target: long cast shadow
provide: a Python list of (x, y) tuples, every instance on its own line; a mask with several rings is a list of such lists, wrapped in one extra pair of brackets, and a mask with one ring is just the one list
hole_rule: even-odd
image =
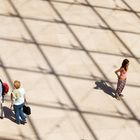
[(16, 140), (11, 138), (9, 139), (10, 138), (1, 137), (0, 136), (0, 140)]
[[(56, 45), (44, 43), (38, 42), (38, 45), (41, 46), (50, 47), (62, 49), (70, 50), (79, 51), (83, 51), (83, 49), (79, 48), (72, 48), (58, 45), (54, 44)], [(114, 56), (122, 57), (125, 58), (123, 57), (132, 58), (134, 57), (128, 54), (117, 54), (108, 52), (104, 52), (91, 50), (86, 50), (90, 53), (93, 53), (102, 54)], [(22, 43), (34, 44), (36, 43), (30, 40), (24, 39), (25, 40), (20, 40), (14, 39), (4, 38), (0, 37), (0, 40), (13, 42)], [(140, 57), (136, 57), (139, 59), (140, 59)]]
[(3, 106), (4, 116), (6, 118), (12, 121), (13, 122), (15, 122), (15, 115), (12, 111), (12, 110), (5, 106)]
[(130, 10), (130, 12), (131, 10), (133, 14), (134, 13), (138, 18), (140, 21), (140, 17), (139, 13), (134, 10), (133, 9), (125, 0), (121, 0)]
[(101, 81), (97, 81), (95, 82), (96, 86), (96, 87), (93, 88), (95, 89), (99, 89), (103, 91), (105, 91), (103, 92), (113, 97), (114, 99), (115, 95), (115, 90), (110, 86), (103, 80), (99, 80)]
[[(108, 7), (96, 5), (89, 4), (91, 5), (84, 3), (80, 2), (76, 3), (78, 2), (69, 2), (63, 1), (53, 0), (54, 3), (58, 3), (71, 5), (74, 4), (72, 5), (82, 6), (91, 7), (103, 9), (112, 10), (121, 11), (125, 11), (133, 13), (133, 12), (138, 13), (140, 13), (140, 11), (136, 11), (132, 10), (134, 11), (128, 9), (120, 8), (122, 7), (118, 8), (117, 7), (115, 8)], [(44, 1), (45, 1), (46, 0), (44, 0)], [(49, 1), (50, 0), (48, 0), (48, 1)]]
[[(20, 68), (7, 66), (0, 65), (0, 67), (4, 68), (8, 70), (9, 68), (9, 70), (22, 71), (31, 73), (42, 74), (47, 75), (45, 74), (50, 75), (54, 75), (54, 73), (50, 71), (48, 71), (45, 69), (40, 69), (40, 71), (36, 70), (33, 70), (24, 68)], [(99, 77), (92, 77), (94, 76), (86, 75), (89, 77), (84, 77), (80, 76), (76, 75), (78, 76), (74, 75), (70, 75), (66, 74), (57, 73), (58, 76), (63, 77), (74, 79), (75, 79), (79, 80), (77, 79), (91, 81), (96, 81), (98, 79), (102, 79)], [(126, 86), (130, 87), (139, 88), (140, 88), (140, 85), (136, 85), (127, 83)], [(110, 82), (112, 84), (118, 84), (115, 82), (108, 81), (106, 80), (102, 80), (106, 83)]]
[[(127, 33), (131, 34), (140, 35), (140, 32), (129, 31), (125, 30), (113, 29), (114, 28), (105, 27), (100, 25), (96, 26), (86, 25), (82, 24), (78, 24), (70, 22), (68, 24), (71, 26), (75, 26), (80, 27), (92, 29), (103, 30), (111, 31), (123, 33)], [(45, 22), (52, 23), (63, 24), (67, 24), (62, 21), (54, 19), (54, 20), (39, 19), (36, 18), (28, 17), (23, 16), (22, 19), (27, 20), (36, 21)], [(0, 16), (7, 17), (20, 18), (22, 18), (17, 15), (9, 14), (10, 15), (0, 14)], [(24, 40), (28, 42), (30, 41), (26, 40)]]
[[(109, 117), (113, 118), (117, 119), (115, 118), (120, 119), (124, 119), (122, 120), (126, 119), (125, 120), (135, 121), (135, 118), (131, 117), (127, 114), (125, 114), (121, 112), (117, 111), (118, 115), (119, 113), (120, 115), (121, 116), (108, 114), (106, 113), (107, 114), (103, 113), (95, 112), (91, 111), (81, 110), (81, 113), (88, 115), (95, 115), (105, 117)], [(74, 108), (70, 107), (69, 106), (64, 104), (65, 105), (61, 104), (61, 106), (47, 105), (36, 103), (32, 102), (28, 103), (31, 105), (40, 107), (45, 108), (57, 110), (69, 111), (76, 112), (78, 111)]]

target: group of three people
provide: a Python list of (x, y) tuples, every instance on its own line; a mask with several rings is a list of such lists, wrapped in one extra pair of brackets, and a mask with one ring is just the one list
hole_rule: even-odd
[[(26, 117), (23, 111), (23, 107), (26, 102), (25, 91), (23, 87), (21, 87), (21, 85), (20, 81), (16, 80), (15, 80), (13, 84), (13, 89), (10, 96), (11, 96), (11, 110), (13, 106), (13, 108), (15, 113), (15, 120), (17, 124), (25, 124), (26, 122)], [(1, 103), (2, 105), (2, 91), (3, 93), (2, 89), (3, 91), (2, 83), (0, 83), (0, 91)]]

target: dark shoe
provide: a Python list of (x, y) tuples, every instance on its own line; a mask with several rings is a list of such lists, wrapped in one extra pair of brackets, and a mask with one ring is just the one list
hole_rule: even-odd
[(19, 122), (15, 120), (12, 121), (18, 125), (20, 125), (20, 122)]
[(123, 95), (121, 94), (118, 95), (121, 97), (123, 97)]
[(5, 117), (1, 116), (0, 115), (0, 119), (3, 119)]
[(18, 125), (20, 125), (20, 122), (16, 122), (16, 121), (14, 122)]
[(21, 124), (26, 125), (24, 124), (28, 122), (24, 121), (21, 121)]

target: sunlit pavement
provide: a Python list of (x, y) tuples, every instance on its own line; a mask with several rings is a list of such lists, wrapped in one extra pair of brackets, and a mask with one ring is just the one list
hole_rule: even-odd
[[(4, 109), (5, 118), (0, 121), (0, 140), (140, 140), (140, 1), (138, 0), (104, 0), (21, 0), (0, 0), (0, 78), (10, 84), (10, 90), (3, 105)], [(16, 79), (20, 80), (23, 86), (26, 90), (27, 101), (32, 110), (32, 114), (27, 118), (27, 124), (23, 125), (18, 125), (13, 122), (14, 118), (13, 112), (9, 109), (10, 105), (10, 92), (12, 89), (12, 82)], [(116, 86), (117, 78), (113, 71), (120, 67), (121, 63), (124, 58), (130, 59), (130, 64), (128, 73), (127, 84), (123, 92), (124, 96), (120, 102), (112, 97)]]

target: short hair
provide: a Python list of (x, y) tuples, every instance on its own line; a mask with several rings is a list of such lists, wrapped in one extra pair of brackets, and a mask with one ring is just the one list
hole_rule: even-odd
[(16, 89), (20, 88), (21, 84), (20, 85), (20, 81), (16, 80), (14, 82), (14, 86)]

